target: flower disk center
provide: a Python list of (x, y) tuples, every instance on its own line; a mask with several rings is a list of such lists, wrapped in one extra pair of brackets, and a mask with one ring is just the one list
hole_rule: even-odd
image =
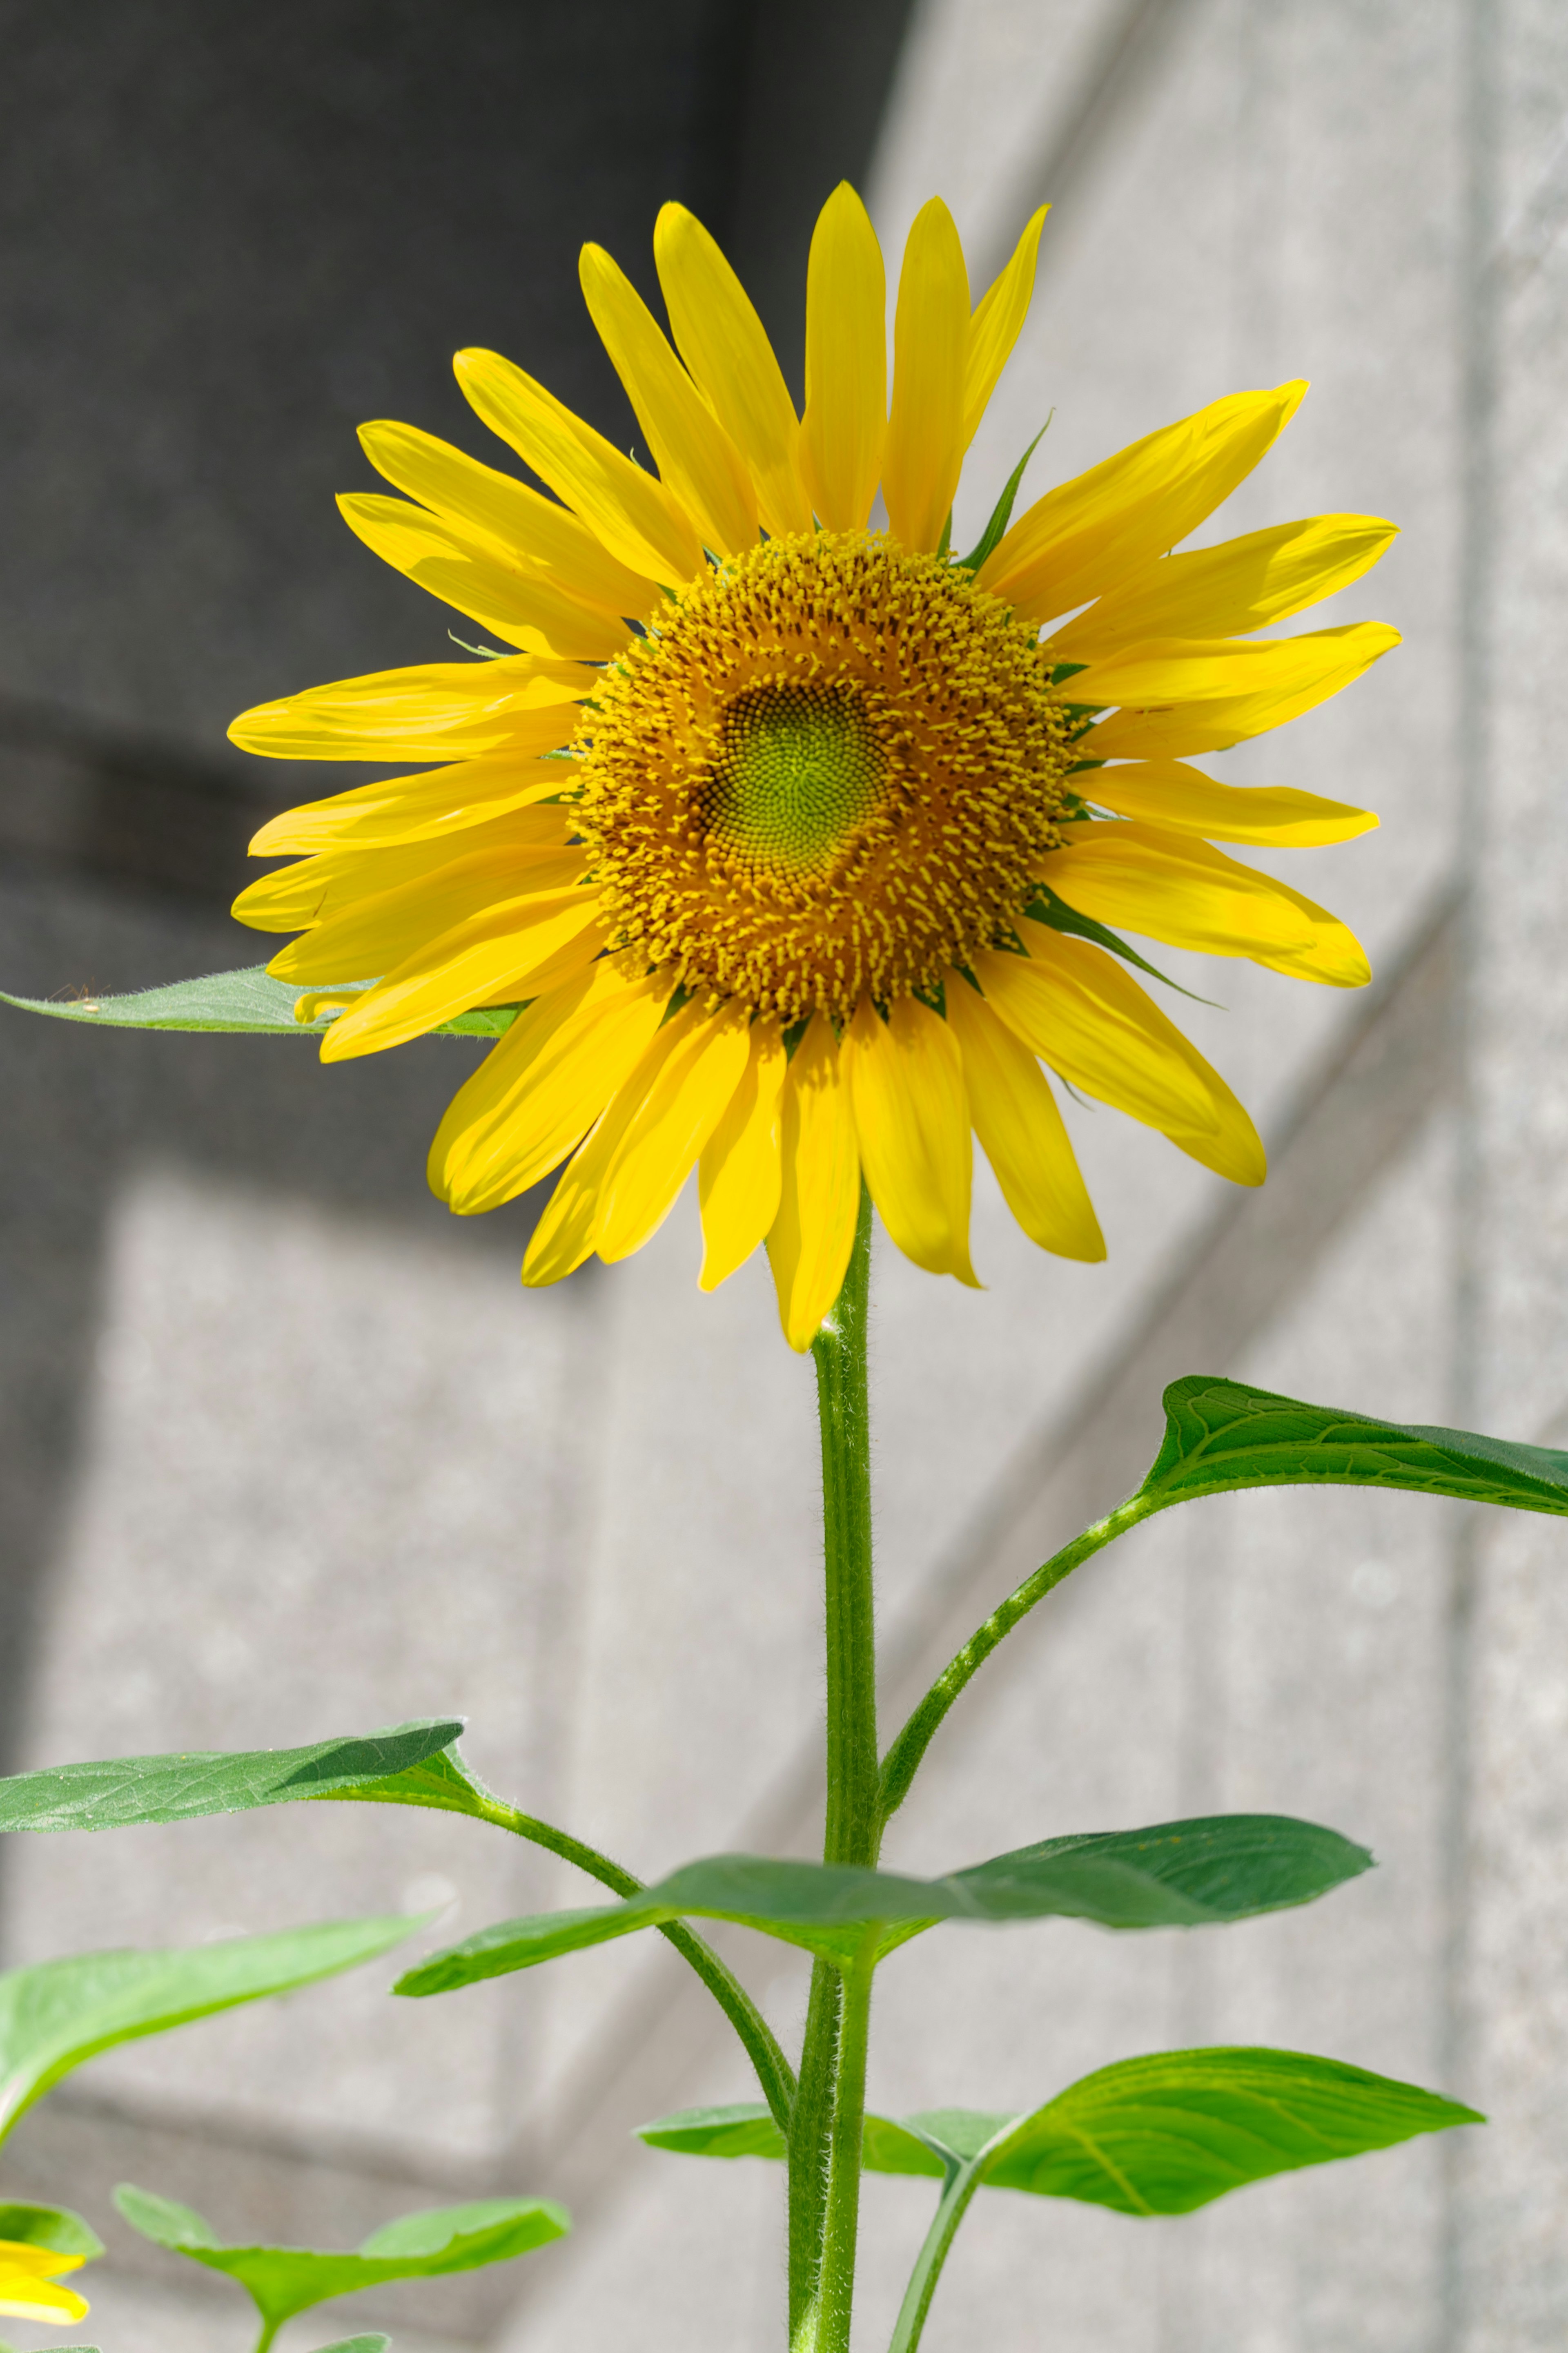
[(889, 764), (863, 701), (847, 683), (786, 683), (754, 686), (735, 697), (721, 713), (718, 753), (696, 802), (712, 846), (743, 862), (798, 876), (827, 871), (883, 800)]
[(1007, 944), (1059, 834), (1072, 733), (1034, 633), (945, 557), (907, 551), (885, 534), (823, 533), (771, 540), (712, 570), (648, 617), (644, 636), (600, 676), (575, 739), (574, 818), (615, 948), (645, 970), (658, 967), (712, 1007), (736, 1000), (789, 1023), (819, 1012), (841, 1022), (867, 994), (879, 1004), (933, 989), (980, 949)]

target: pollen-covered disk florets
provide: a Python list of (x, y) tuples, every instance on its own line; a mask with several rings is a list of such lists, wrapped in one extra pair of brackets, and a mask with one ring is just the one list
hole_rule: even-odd
[(883, 534), (823, 533), (768, 541), (709, 572), (652, 618), (647, 632), (603, 674), (573, 747), (581, 763), (575, 815), (616, 944), (711, 1001), (737, 998), (793, 1022), (818, 1010), (841, 1020), (865, 994), (880, 1003), (935, 989), (944, 970), (1007, 938), (1013, 919), (1034, 895), (1040, 854), (1058, 845), (1070, 729), (1031, 630), (945, 557), (907, 552)]

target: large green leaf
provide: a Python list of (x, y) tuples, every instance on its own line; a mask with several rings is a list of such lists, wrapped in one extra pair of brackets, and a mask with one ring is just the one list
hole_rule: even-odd
[[(364, 1736), (345, 1736), (294, 1748), (231, 1753), (195, 1752), (69, 1764), (0, 1779), (0, 1831), (91, 1831), (236, 1812), (306, 1798), (358, 1794), (393, 1777), (415, 1772), (450, 1744), (463, 1729), (460, 1719), (419, 1720)], [(431, 1802), (412, 1794), (405, 1802)]]
[(1214, 1924), (1306, 1902), (1369, 1867), (1371, 1856), (1332, 1831), (1279, 1816), (1235, 1816), (1049, 1840), (942, 1878), (928, 1880), (877, 1870), (730, 1854), (696, 1862), (616, 1905), (550, 1914), (499, 1924), (434, 1957), (399, 1980), (395, 1990), (414, 1996), (443, 1992), (681, 1917), (710, 1917), (732, 1921), (844, 1963), (858, 1950), (870, 1924), (884, 1924), (884, 1952), (942, 1920), (993, 1922), (1072, 1915), (1118, 1929)]
[(0, 2242), (39, 2246), (62, 2253), (79, 2255), (90, 2262), (105, 2253), (102, 2242), (83, 2218), (69, 2210), (26, 2201), (0, 2201)]
[(397, 1917), (333, 1923), (271, 1935), (223, 1940), (190, 1948), (109, 1951), (40, 1963), (0, 1976), (0, 2137), (72, 2069), (110, 2048), (247, 2001), (292, 1989), (373, 1959), (397, 1945), (422, 1925), (416, 1918)]
[[(308, 1024), (297, 1023), (292, 1011), (301, 988), (273, 978), (262, 965), (120, 996), (37, 999), (0, 993), (0, 1002), (53, 1018), (112, 1028), (319, 1037), (337, 1016), (331, 1012)], [(499, 1038), (516, 1018), (517, 1006), (478, 1008), (438, 1025), (432, 1034)]]
[(357, 2250), (341, 2252), (223, 2242), (195, 2210), (124, 2184), (115, 2191), (115, 2202), (125, 2220), (145, 2238), (233, 2279), (247, 2290), (268, 2329), (328, 2300), (387, 2283), (451, 2274), (513, 2258), (566, 2234), (571, 2219), (561, 2206), (544, 2200), (494, 2200), (409, 2214), (373, 2233)]
[[(1163, 2053), (1116, 2063), (1082, 2079), (1037, 2111), (1022, 2116), (955, 2109), (919, 2113), (900, 2120), (867, 2115), (863, 2162), (870, 2172), (937, 2176), (973, 2163), (986, 2185), (1094, 2203), (1139, 2215), (1188, 2211), (1245, 2184), (1280, 2172), (1384, 2147), (1426, 2132), (1484, 2120), (1475, 2111), (1413, 2086), (1331, 2061), (1268, 2048), (1217, 2048)], [(645, 2144), (675, 2153), (714, 2158), (785, 2158), (784, 2139), (763, 2105), (745, 2104), (681, 2111), (637, 2129)]]
[(1241, 1488), (1300, 1483), (1330, 1483), (1384, 1487), (1568, 1516), (1568, 1454), (1439, 1426), (1405, 1425), (1306, 1403), (1218, 1377), (1187, 1377), (1164, 1390), (1167, 1431), (1163, 1447), (1138, 1495), (1155, 1506)]

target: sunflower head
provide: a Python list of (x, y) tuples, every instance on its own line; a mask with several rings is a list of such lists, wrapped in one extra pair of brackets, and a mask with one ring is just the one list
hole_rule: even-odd
[(1364, 516), (1327, 515), (1173, 554), (1268, 448), (1304, 387), (1229, 396), (1013, 512), (1014, 477), (973, 559), (948, 552), (963, 454), (1026, 321), (1043, 215), (977, 303), (950, 215), (933, 199), (910, 229), (898, 290), (889, 397), (883, 259), (863, 206), (840, 187), (818, 220), (808, 272), (805, 414), (798, 414), (754, 311), (715, 243), (683, 207), (666, 206), (654, 237), (668, 336), (607, 254), (584, 249), (583, 290), (658, 470), (641, 468), (495, 353), (459, 353), (458, 377), (474, 407), (534, 479), (484, 466), (410, 427), (367, 426), (363, 447), (402, 497), (341, 501), (362, 539), (510, 650), (310, 690), (237, 721), (235, 740), (270, 754), (441, 765), (290, 811), (252, 845), (300, 857), (242, 895), (241, 920), (297, 934), (270, 967), (337, 1012), (321, 1049), (330, 1060), (379, 1050), (487, 1009), (499, 1041), (451, 1105), (430, 1155), (432, 1186), (461, 1213), (489, 1208), (561, 1170), (524, 1262), (529, 1282), (639, 1248), (697, 1167), (709, 1288), (767, 1242), (786, 1336), (806, 1346), (843, 1281), (864, 1180), (894, 1240), (921, 1265), (973, 1282), (967, 1239), (974, 1136), (1018, 1222), (1046, 1250), (1091, 1259), (1105, 1251), (1053, 1092), (1052, 1076), (1129, 1113), (1234, 1181), (1261, 1182), (1263, 1151), (1242, 1106), (1136, 979), (1123, 932), (1341, 987), (1366, 979), (1365, 957), (1333, 916), (1214, 842), (1279, 847), (1345, 839), (1376, 820), (1299, 790), (1232, 788), (1188, 764), (1310, 708), (1395, 641), (1369, 623), (1281, 638), (1259, 631), (1351, 582), (1384, 552), (1392, 527)]

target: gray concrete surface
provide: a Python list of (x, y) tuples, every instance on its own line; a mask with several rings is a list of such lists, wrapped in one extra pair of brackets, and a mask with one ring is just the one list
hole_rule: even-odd
[[(868, 192), (889, 247), (933, 186), (994, 259), (1022, 208), (1052, 196), (1035, 315), (965, 474), (962, 534), (1049, 409), (1039, 486), (1225, 390), (1306, 373), (1315, 387), (1292, 431), (1209, 535), (1332, 506), (1389, 513), (1405, 537), (1327, 619), (1392, 618), (1407, 644), (1355, 691), (1221, 771), (1370, 802), (1384, 830), (1279, 870), (1347, 915), (1373, 949), (1377, 988), (1349, 999), (1231, 964), (1171, 959), (1225, 1010), (1183, 1018), (1262, 1117), (1275, 1173), (1247, 1199), (1107, 1112), (1074, 1123), (1112, 1251), (1100, 1270), (1041, 1260), (978, 1183), (975, 1295), (918, 1275), (883, 1247), (874, 1268), (881, 1600), (889, 1723), (968, 1628), (1052, 1544), (1132, 1482), (1158, 1438), (1160, 1383), (1201, 1368), (1335, 1402), (1568, 1445), (1563, 617), (1567, 608), (1568, 25), (1545, 0), (921, 0), (900, 58)], [(5, 1543), (18, 1563), (8, 1761), (296, 1736), (457, 1706), (489, 1777), (647, 1872), (715, 1847), (811, 1848), (818, 1686), (811, 1372), (782, 1347), (760, 1264), (704, 1301), (689, 1201), (637, 1261), (539, 1298), (513, 1287), (526, 1212), (457, 1228), (422, 1197), (424, 1137), (465, 1049), (427, 1046), (383, 1069), (324, 1072), (286, 1044), (85, 1039), (12, 1026), (8, 1403), (16, 1437)], [(889, 1843), (889, 1860), (933, 1870), (1038, 1836), (1218, 1807), (1284, 1809), (1368, 1840), (1382, 1868), (1320, 1908), (1216, 1936), (1116, 1940), (1068, 1926), (924, 1939), (889, 1968), (871, 2061), (878, 2104), (1012, 2105), (1121, 2054), (1169, 2042), (1258, 2039), (1321, 2051), (1456, 2092), (1489, 2112), (1487, 2130), (1264, 2186), (1177, 2223), (996, 2197), (967, 2225), (925, 2339), (936, 2353), (1054, 2345), (1140, 2353), (1547, 2353), (1568, 2326), (1564, 1831), (1568, 1831), (1568, 1554), (1553, 1525), (1388, 1495), (1292, 1493), (1210, 1503), (1152, 1525), (1070, 1585), (1014, 1640), (955, 1711)], [(549, 2189), (577, 2208), (579, 2233), (506, 2281), (378, 2304), (416, 2353), (774, 2343), (783, 2276), (775, 2179), (759, 2164), (704, 2168), (629, 2146), (640, 2116), (749, 2090), (742, 2061), (668, 1952), (631, 1943), (438, 2003), (388, 2006), (381, 1971), (100, 2062), (10, 2144), (11, 2179), (92, 2204), (126, 2173), (241, 2225), (356, 2236), (386, 2212), (472, 2189)], [(284, 681), (425, 651), (429, 624), (334, 552), (296, 604), (288, 554), (321, 521), (320, 406), (295, 385), (271, 446), (310, 453), (268, 517), (168, 475), (160, 532), (223, 536), (198, 604), (213, 659), (170, 701), (64, 541), (58, 625), (21, 609), (73, 451), (102, 448), (86, 410), (52, 417), (6, 674), (18, 689), (204, 743), (233, 702)], [(5, 1955), (449, 1900), (440, 1934), (580, 1890), (568, 1874), (417, 1818), (268, 1814), (239, 1823), (19, 1844), (5, 1878)], [(8, 967), (25, 986), (123, 985), (240, 958), (220, 916), (34, 866), (7, 884)], [(239, 2324), (120, 2239), (100, 2299), (105, 2353), (241, 2344)], [(870, 2185), (860, 2345), (881, 2342), (926, 2207), (921, 2186)], [(396, 408), (438, 427), (446, 307), (387, 302)], [(799, 2019), (801, 1971), (736, 1939), (735, 1958), (783, 2021)], [(668, 163), (658, 140), (601, 200), (634, 212)], [(520, 193), (488, 249), (557, 216)], [(528, 277), (530, 303), (570, 287), (554, 248)], [(766, 219), (756, 144), (735, 217)], [(109, 636), (69, 660), (85, 611)]]

